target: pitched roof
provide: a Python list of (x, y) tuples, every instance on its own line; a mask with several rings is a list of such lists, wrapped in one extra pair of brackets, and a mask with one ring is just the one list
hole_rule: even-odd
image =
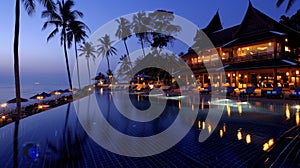
[[(300, 33), (276, 21), (270, 17), (253, 7), (252, 3), (249, 1), (248, 8), (244, 17), (241, 24), (224, 29), (221, 24), (220, 17), (218, 11), (213, 18), (206, 28), (203, 29), (203, 30), (211, 40), (215, 47), (230, 47), (245, 44), (257, 42), (274, 38), (282, 36), (293, 37), (293, 39), (297, 41), (296, 39), (300, 39)], [(191, 55), (194, 54), (190, 52), (186, 55)]]
[(216, 31), (224, 29), (223, 28), (223, 26), (222, 26), (218, 10), (208, 25), (203, 29), (202, 30), (207, 34), (209, 34)]

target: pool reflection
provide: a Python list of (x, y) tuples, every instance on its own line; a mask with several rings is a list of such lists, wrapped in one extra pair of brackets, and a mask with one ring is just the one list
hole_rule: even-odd
[[(79, 123), (76, 113), (72, 104), (65, 105), (25, 119), (21, 120), (19, 126), (14, 123), (0, 129), (0, 143), (4, 144), (0, 152), (0, 163), (5, 163), (3, 167), (13, 167), (14, 163), (21, 167), (95, 167), (99, 166), (104, 167), (120, 167), (124, 166), (133, 167), (141, 167), (146, 165), (150, 167), (170, 165), (175, 165), (179, 167), (186, 167), (190, 166), (201, 167), (208, 167), (212, 166), (221, 167), (228, 167), (237, 166), (246, 167), (267, 150), (276, 143), (276, 139), (284, 132), (296, 124), (299, 125), (299, 109), (293, 108), (293, 104), (272, 104), (272, 109), (270, 109), (271, 105), (267, 103), (259, 103), (258, 107), (256, 102), (250, 102), (249, 106), (245, 103), (240, 103), (227, 104), (220, 122), (214, 131), (212, 131), (212, 123), (206, 120), (209, 106), (216, 106), (213, 101), (203, 98), (200, 102), (200, 110), (196, 120), (191, 120), (190, 118), (182, 119), (181, 123), (183, 127), (188, 123), (194, 122), (194, 126), (186, 136), (180, 142), (170, 149), (160, 154), (149, 157), (139, 158), (124, 157), (105, 150), (91, 139), (80, 124), (84, 124), (86, 128), (96, 131), (95, 125), (99, 123), (90, 108), (83, 111), (77, 111), (77, 113), (90, 115), (85, 123)], [(99, 90), (97, 96), (98, 104), (108, 122), (121, 132), (131, 136), (143, 137), (157, 134), (167, 129), (174, 121), (180, 108), (196, 109), (193, 99), (175, 100), (167, 101), (168, 108), (156, 119), (150, 122), (137, 122), (129, 120), (119, 113), (114, 106), (111, 94), (106, 91)], [(39, 144), (40, 154), (38, 159), (32, 162), (24, 158), (22, 151), (22, 145), (29, 143)], [(141, 95), (135, 95), (130, 97), (132, 102), (137, 108), (146, 109), (149, 107), (149, 97)], [(211, 136), (204, 143), (199, 143), (198, 138), (201, 131), (207, 131)], [(118, 143), (118, 140), (111, 139), (112, 143)], [(90, 97), (86, 97), (87, 101), (89, 102)], [(14, 149), (14, 144), (17, 144)]]

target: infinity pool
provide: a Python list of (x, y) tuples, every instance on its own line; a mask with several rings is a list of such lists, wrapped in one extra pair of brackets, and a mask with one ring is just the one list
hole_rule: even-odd
[[(261, 155), (265, 153), (266, 143), (275, 141), (286, 131), (299, 123), (299, 110), (297, 104), (285, 104), (266, 102), (244, 102), (238, 102), (225, 99), (223, 100), (211, 101), (209, 97), (201, 97), (198, 114), (194, 121), (184, 120), (181, 121), (182, 126), (188, 125), (191, 121), (192, 127), (180, 142), (171, 148), (161, 153), (152, 156), (142, 157), (130, 157), (112, 153), (99, 145), (86, 133), (85, 129), (95, 130), (95, 125), (100, 124), (94, 113), (91, 109), (75, 110), (79, 104), (73, 103), (56, 108), (21, 120), (19, 124), (12, 123), (0, 129), (0, 167), (12, 167), (17, 164), (18, 167), (209, 167), (213, 166), (218, 167), (242, 167), (251, 166)], [(129, 136), (142, 137), (146, 137), (159, 134), (167, 129), (175, 120), (180, 111), (183, 106), (188, 106), (192, 109), (195, 108), (193, 103), (184, 103), (189, 101), (189, 97), (174, 97), (167, 101), (166, 107), (160, 116), (148, 122), (139, 122), (131, 120), (120, 114), (116, 107), (109, 91), (95, 93), (97, 104), (101, 110), (102, 114), (110, 125), (120, 132)], [(224, 104), (223, 114), (215, 130), (212, 130), (212, 126), (206, 122), (208, 110), (211, 106), (218, 106)], [(151, 106), (148, 95), (133, 94), (129, 96), (131, 101), (137, 109), (146, 109)], [(199, 142), (198, 138), (201, 131), (208, 131), (211, 135), (205, 142)], [(83, 113), (88, 116), (89, 120), (85, 122), (83, 128), (76, 115)], [(119, 140), (111, 138), (110, 144), (119, 143)], [(84, 102), (89, 102), (92, 97), (86, 97)], [(164, 98), (164, 96), (158, 96), (157, 101)]]

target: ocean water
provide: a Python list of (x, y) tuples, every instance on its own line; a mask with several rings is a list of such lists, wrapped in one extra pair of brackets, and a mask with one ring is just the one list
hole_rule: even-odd
[[(31, 83), (27, 84), (22, 84), (21, 87), (21, 97), (24, 98), (28, 99), (34, 95), (40, 93), (44, 92), (48, 93), (59, 89), (67, 89), (68, 87), (68, 85), (64, 84), (46, 84), (48, 83), (42, 84), (42, 83), (40, 84)], [(6, 102), (11, 99), (15, 98), (15, 89), (14, 84), (0, 84), (0, 103), (2, 103)]]

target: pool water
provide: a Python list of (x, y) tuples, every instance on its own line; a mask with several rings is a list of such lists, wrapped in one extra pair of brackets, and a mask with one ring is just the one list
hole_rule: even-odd
[[(1, 146), (0, 155), (0, 167), (13, 167), (14, 165), (20, 167), (213, 167), (242, 167), (251, 166), (261, 155), (265, 153), (263, 149), (265, 143), (273, 139), (274, 141), (286, 131), (295, 125), (299, 124), (299, 109), (295, 108), (295, 104), (285, 104), (266, 102), (250, 102), (242, 103), (229, 100), (225, 100), (211, 101), (209, 97), (201, 97), (197, 118), (193, 121), (187, 119), (182, 121), (182, 126), (194, 124), (187, 134), (181, 141), (171, 148), (161, 153), (152, 156), (144, 157), (131, 157), (119, 155), (109, 151), (99, 145), (86, 133), (86, 129), (94, 130), (97, 123), (97, 118), (92, 110), (88, 109), (80, 111), (76, 102), (55, 108), (45, 112), (23, 119), (18, 123), (12, 123), (0, 129), (0, 142)], [(131, 120), (120, 114), (115, 106), (109, 91), (105, 91), (102, 93), (96, 92), (93, 96), (95, 96), (97, 104), (108, 123), (116, 129), (126, 135), (138, 137), (146, 137), (159, 134), (167, 129), (175, 120), (182, 106), (190, 106), (194, 109), (193, 104), (185, 103), (189, 98), (167, 100), (167, 106), (158, 118), (148, 122), (139, 122)], [(214, 132), (211, 125), (205, 121), (207, 116), (208, 110), (211, 106), (218, 106), (219, 103), (225, 105), (221, 119)], [(148, 95), (133, 95), (129, 96), (131, 101), (136, 108), (142, 110), (146, 109), (151, 106)], [(198, 139), (201, 131), (207, 131), (212, 135), (205, 141), (200, 143)], [(88, 116), (89, 120), (81, 124), (77, 116), (80, 112)], [(111, 143), (121, 143), (116, 139), (110, 139)], [(84, 98), (86, 103), (92, 99), (91, 96)], [(159, 101), (164, 96), (158, 96), (157, 101)]]

